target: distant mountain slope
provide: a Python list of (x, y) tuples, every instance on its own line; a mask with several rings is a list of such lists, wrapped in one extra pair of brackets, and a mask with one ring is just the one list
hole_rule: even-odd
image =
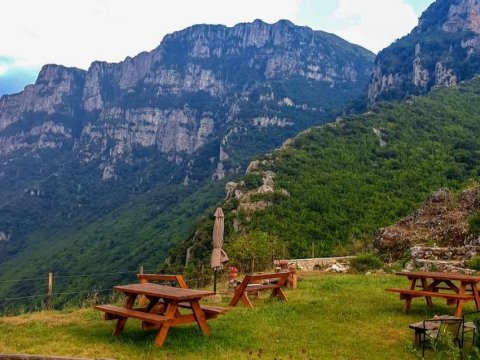
[(463, 80), (470, 79), (476, 74), (480, 73), (480, 0), (436, 0), (422, 15), (416, 28), (408, 35), (400, 39), (379, 53), (376, 59), (368, 95), (370, 104), (382, 100), (401, 99), (407, 96), (424, 94), (437, 85), (454, 85)]
[[(288, 246), (289, 257), (300, 258), (310, 256), (313, 243), (316, 255), (332, 255), (355, 251), (352, 243), (356, 240), (371, 244), (378, 229), (392, 224), (416, 209), (431, 192), (443, 187), (459, 189), (469, 182), (478, 182), (480, 173), (480, 122), (477, 115), (480, 104), (480, 78), (456, 87), (435, 90), (430, 95), (399, 104), (382, 103), (364, 115), (351, 117), (307, 131), (286, 144), (283, 148), (251, 164), (248, 175), (240, 182), (227, 184), (228, 199), (223, 203), (226, 215), (227, 248), (231, 249), (236, 240), (252, 235), (266, 238)], [(177, 246), (171, 253), (172, 262), (184, 263), (187, 249), (195, 261), (204, 261), (208, 258), (211, 241), (212, 220), (209, 216), (197, 226), (195, 234)]]
[(224, 184), (210, 181), (240, 176), (253, 155), (269, 151), (300, 130), (332, 119), (332, 115), (363, 94), (367, 85), (374, 58), (373, 53), (330, 34), (295, 25), (285, 20), (271, 25), (259, 20), (230, 27), (215, 25), (197, 25), (166, 36), (158, 47), (117, 64), (94, 62), (88, 71), (55, 65), (44, 65), (35, 84), (27, 86), (22, 93), (0, 97), (0, 261), (0, 279), (43, 272), (48, 268), (58, 274), (84, 270), (96, 271), (138, 266), (141, 260), (163, 262), (167, 250), (176, 239), (186, 236), (194, 221), (203, 211), (221, 198), (219, 189)]

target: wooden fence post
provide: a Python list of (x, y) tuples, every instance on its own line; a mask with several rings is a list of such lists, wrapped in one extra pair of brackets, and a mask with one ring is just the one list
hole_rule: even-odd
[(144, 272), (144, 268), (145, 267), (141, 266), (139, 268), (139, 274), (143, 274)]
[(48, 311), (52, 310), (52, 302), (53, 284), (53, 273), (51, 272), (49, 272), (48, 277), (48, 288), (46, 306), (46, 310), (48, 310)]
[(204, 288), (205, 287), (204, 276), (204, 264), (202, 264), (201, 269), (201, 288)]

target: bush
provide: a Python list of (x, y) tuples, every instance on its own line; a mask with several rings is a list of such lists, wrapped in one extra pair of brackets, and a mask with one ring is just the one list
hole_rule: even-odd
[(468, 223), (468, 229), (469, 233), (477, 236), (480, 235), (480, 214), (476, 214), (469, 218)]
[(246, 235), (241, 235), (234, 238), (225, 246), (230, 259), (230, 263), (237, 266), (241, 272), (252, 272), (252, 263), (254, 263), (254, 271), (261, 271), (273, 267), (273, 258), (280, 259), (284, 258), (288, 256), (287, 247), (284, 242), (275, 237), (263, 232), (254, 231)]
[(476, 256), (473, 257), (473, 258), (466, 262), (466, 267), (473, 270), (480, 271), (480, 256), (478, 255)]
[(364, 272), (368, 270), (377, 269), (382, 268), (384, 264), (383, 261), (374, 254), (370, 253), (366, 253), (358, 255), (350, 261), (352, 268), (360, 272)]
[(263, 185), (263, 179), (262, 175), (258, 174), (252, 174), (252, 173), (246, 175), (243, 180), (244, 180), (244, 185), (245, 189), (249, 190), (256, 189)]

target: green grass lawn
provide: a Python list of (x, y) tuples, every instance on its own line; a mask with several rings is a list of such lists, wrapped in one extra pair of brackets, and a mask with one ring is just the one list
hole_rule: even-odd
[[(270, 300), (265, 293), (262, 299), (253, 301), (256, 307), (251, 311), (240, 305), (223, 316), (209, 322), (212, 332), (212, 337), (204, 337), (195, 325), (180, 326), (171, 329), (163, 348), (158, 349), (152, 345), (156, 331), (142, 332), (139, 321), (130, 320), (121, 337), (115, 338), (111, 335), (114, 323), (103, 321), (103, 314), (90, 309), (68, 310), (25, 314), (20, 316), (0, 318), (0, 352), (111, 358), (118, 359), (328, 359), (414, 359), (405, 346), (414, 338), (407, 324), (430, 317), (435, 314), (453, 314), (453, 307), (447, 307), (443, 301), (434, 299), (434, 308), (428, 309), (423, 298), (413, 300), (411, 315), (402, 314), (402, 303), (397, 295), (384, 292), (387, 287), (408, 287), (406, 279), (391, 275), (316, 275), (304, 277), (297, 290), (287, 290), (288, 302)], [(473, 308), (470, 302), (466, 309)]]

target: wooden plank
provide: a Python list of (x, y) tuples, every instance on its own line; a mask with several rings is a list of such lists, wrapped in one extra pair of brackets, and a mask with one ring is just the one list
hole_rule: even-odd
[[(163, 346), (163, 344), (168, 334), (170, 326), (171, 326), (171, 322), (165, 322), (161, 327), (156, 336), (155, 340), (155, 344), (158, 348), (159, 347)], [(169, 303), (166, 311), (165, 314), (166, 317), (172, 319), (174, 318), (177, 312), (178, 307), (177, 303), (173, 302)]]
[(469, 295), (465, 293), (461, 295), (457, 294), (443, 293), (430, 291), (414, 290), (402, 289), (390, 288), (384, 290), (387, 292), (399, 293), (402, 294), (411, 295), (415, 297), (422, 297), (427, 296), (443, 298), (447, 298), (458, 300), (474, 300), (473, 294)]
[[(123, 317), (118, 319), (116, 326), (113, 333), (114, 336), (119, 336), (122, 332), (125, 326), (128, 319), (128, 317)], [(137, 294), (128, 294), (127, 297), (125, 304), (125, 308), (128, 309), (132, 309), (134, 303), (137, 296)]]
[[(211, 306), (201, 305), (202, 310), (206, 313), (211, 313), (222, 314), (227, 312), (230, 310), (227, 308), (219, 307), (215, 307)], [(191, 304), (188, 302), (183, 302), (178, 304), (181, 308), (191, 309)]]
[(121, 317), (122, 318), (127, 318), (129, 317), (138, 319), (143, 321), (160, 324), (170, 320), (165, 316), (154, 314), (139, 310), (129, 309), (108, 304), (104, 305), (100, 305), (93, 307), (97, 310), (106, 312), (106, 313)]
[(188, 287), (182, 275), (164, 274), (137, 274), (137, 278), (138, 278), (140, 283), (147, 283), (150, 281), (169, 281), (177, 283), (180, 288), (188, 288)]
[(139, 294), (149, 296), (177, 301), (188, 301), (192, 299), (199, 299), (204, 296), (216, 295), (211, 291), (207, 291), (188, 289), (179, 288), (155, 284), (149, 283), (140, 284), (136, 283), (138, 284), (134, 284), (119, 286), (115, 286), (113, 290), (129, 293)]
[(474, 282), (476, 283), (480, 282), (480, 276), (460, 274), (453, 273), (431, 272), (408, 272), (403, 271), (394, 273), (397, 275), (409, 277), (423, 278), (427, 278), (445, 280), (461, 281), (470, 282)]
[(270, 285), (249, 285), (246, 287), (245, 292), (261, 291), (274, 289), (279, 288), (279, 285), (277, 284), (272, 284)]
[(277, 273), (267, 273), (251, 275), (250, 276), (251, 281), (261, 280), (272, 279), (278, 279), (283, 278), (288, 279), (289, 275), (290, 277), (290, 272), (279, 272)]
[(206, 336), (210, 336), (211, 334), (210, 330), (207, 323), (204, 312), (202, 310), (198, 301), (192, 301), (191, 304), (192, 309), (196, 320), (199, 326), (202, 331)]
[[(251, 275), (246, 275), (239, 286), (235, 289), (234, 294), (231, 301), (229, 305), (232, 306), (236, 306), (239, 300), (244, 296), (244, 292), (248, 284), (250, 283), (251, 279)], [(251, 304), (247, 296), (247, 302)], [(242, 301), (245, 305), (245, 302), (242, 298)]]

